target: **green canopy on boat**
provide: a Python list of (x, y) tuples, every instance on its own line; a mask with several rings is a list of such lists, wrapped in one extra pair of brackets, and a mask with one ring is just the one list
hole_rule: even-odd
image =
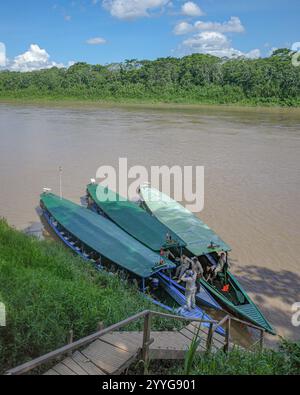
[[(161, 247), (185, 246), (185, 243), (174, 233), (157, 219), (135, 203), (128, 200), (122, 197), (118, 194), (101, 185), (90, 184), (86, 187), (88, 192), (96, 204), (111, 220), (136, 239), (154, 251), (160, 251)], [(173, 243), (166, 243), (166, 237), (167, 233), (171, 236)]]
[[(61, 199), (57, 196), (50, 193), (43, 193), (41, 196), (41, 201), (53, 218), (70, 233), (87, 246), (118, 265), (142, 278), (147, 278), (163, 268), (157, 266), (160, 261), (160, 256), (145, 246), (129, 235), (109, 220), (85, 208), (65, 199)], [(173, 268), (176, 266), (170, 261), (165, 259), (166, 268)]]
[(175, 233), (186, 243), (186, 247), (193, 255), (198, 256), (204, 255), (212, 252), (229, 251), (232, 249), (224, 242), (204, 223), (196, 216), (173, 199), (157, 190), (146, 185), (142, 185), (140, 188), (140, 194), (149, 210), (165, 225)]

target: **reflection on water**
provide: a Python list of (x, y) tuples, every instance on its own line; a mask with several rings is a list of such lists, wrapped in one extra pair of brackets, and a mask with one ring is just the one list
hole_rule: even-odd
[(63, 196), (79, 203), (85, 192), (85, 187), (100, 165), (112, 165), (117, 167), (119, 157), (127, 157), (129, 166), (142, 165), (149, 168), (153, 165), (196, 165), (205, 166), (205, 209), (200, 215), (232, 248), (232, 271), (237, 274), (246, 288), (281, 334), (299, 339), (299, 330), (291, 325), (291, 301), (300, 301), (299, 282), (300, 262), (298, 248), (300, 237), (300, 167), (299, 163), (300, 141), (300, 110), (265, 109), (267, 110), (214, 107), (191, 109), (95, 108), (57, 108), (0, 105), (0, 215), (6, 217), (11, 224), (23, 229), (39, 220), (35, 210), (40, 193), (45, 186), (53, 188), (54, 192), (59, 193), (59, 182), (58, 167), (63, 165)]

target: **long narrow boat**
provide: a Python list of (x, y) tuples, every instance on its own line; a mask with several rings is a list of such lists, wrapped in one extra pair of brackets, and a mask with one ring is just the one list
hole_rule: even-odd
[[(137, 204), (126, 199), (118, 194), (99, 184), (89, 184), (87, 187), (88, 207), (99, 214), (104, 215), (129, 234), (136, 239), (152, 250), (158, 252), (162, 249), (167, 249), (171, 251), (176, 255), (180, 256), (182, 251), (186, 246), (185, 242), (166, 226), (157, 219), (142, 208)], [(196, 296), (198, 302), (210, 308), (220, 310), (221, 306), (210, 294), (205, 288), (201, 287), (201, 289)], [(168, 282), (172, 287), (176, 287), (179, 291), (184, 292), (184, 288), (170, 278)], [(166, 239), (167, 233), (172, 241)]]
[(152, 215), (146, 212), (137, 204), (126, 199), (120, 195), (105, 187), (100, 184), (91, 183), (87, 187), (88, 204), (91, 209), (107, 217), (130, 235), (152, 250), (158, 252), (163, 248), (181, 248), (185, 247), (185, 243), (173, 232)]
[[(40, 204), (44, 217), (53, 230), (65, 244), (84, 259), (93, 263), (99, 268), (115, 265), (119, 269), (129, 274), (129, 276), (139, 282), (140, 289), (145, 292), (146, 286), (150, 284), (150, 279), (161, 272), (171, 269), (175, 267), (174, 263), (165, 259), (162, 265), (159, 255), (142, 244), (109, 220), (85, 208), (65, 199), (63, 199), (51, 193), (43, 193), (40, 198)], [(190, 316), (188, 311), (182, 309), (181, 314), (185, 316)], [(209, 320), (212, 319), (201, 310), (204, 319)], [(223, 328), (217, 328), (218, 333), (224, 334)], [(198, 318), (200, 308), (196, 313), (195, 318)], [(159, 305), (163, 308), (163, 302)], [(168, 311), (169, 306), (165, 306)]]
[[(228, 260), (228, 254), (231, 250), (229, 246), (223, 241), (205, 224), (198, 218), (180, 204), (166, 195), (148, 185), (142, 185), (139, 191), (145, 206), (153, 215), (182, 239), (186, 244), (186, 251), (191, 256), (197, 256), (201, 262), (205, 270), (217, 261), (219, 252), (225, 252)], [(264, 329), (271, 334), (275, 334), (274, 329), (247, 294), (233, 274), (227, 271), (226, 277), (226, 281), (218, 280), (211, 284), (204, 279), (200, 280), (202, 285), (224, 306), (234, 314), (255, 324)], [(229, 290), (224, 288), (225, 283), (229, 286)]]

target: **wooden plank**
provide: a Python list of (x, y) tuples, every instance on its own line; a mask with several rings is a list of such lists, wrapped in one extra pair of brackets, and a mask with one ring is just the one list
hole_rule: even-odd
[[(194, 336), (190, 331), (185, 328), (184, 328), (179, 332), (189, 340), (189, 344), (191, 344), (192, 339), (193, 341)], [(205, 351), (206, 349), (206, 342), (205, 340), (201, 338), (201, 341), (199, 346), (198, 351)]]
[(62, 361), (62, 362), (65, 366), (71, 370), (77, 375), (88, 375), (88, 373), (83, 369), (70, 357)]
[(147, 371), (147, 367), (149, 360), (150, 339), (151, 333), (151, 326), (152, 318), (151, 313), (147, 313), (149, 314), (145, 316), (144, 321), (143, 341), (142, 352), (142, 359), (144, 362), (144, 373), (145, 375)]
[(56, 370), (51, 369), (45, 373), (43, 374), (46, 375), (58, 375), (60, 374), (55, 371)]
[(229, 351), (230, 345), (230, 339), (231, 323), (231, 318), (229, 317), (226, 323), (226, 331), (225, 342), (224, 351), (227, 352)]
[(123, 350), (132, 353), (130, 352), (135, 352), (142, 347), (142, 333), (140, 332), (113, 332), (113, 333), (103, 336), (100, 340), (112, 345)]
[(127, 359), (125, 363), (120, 366), (119, 367), (114, 373), (114, 375), (119, 375), (123, 373), (126, 369), (132, 365), (134, 361), (140, 360), (140, 358), (141, 354), (139, 350), (138, 352), (130, 355), (132, 356), (128, 359)]
[(62, 363), (59, 363), (59, 364), (53, 367), (53, 370), (57, 372), (58, 374), (63, 375), (77, 375), (74, 372)]
[(132, 354), (119, 348), (113, 346), (104, 342), (97, 340), (81, 352), (88, 358), (97, 366), (107, 374), (114, 374), (127, 360), (131, 358)]
[[(192, 341), (195, 335), (194, 332), (191, 331), (185, 327), (180, 332), (181, 334), (185, 336), (191, 341)], [(212, 345), (212, 352), (215, 352), (223, 348), (224, 346), (224, 341), (222, 344), (218, 343), (215, 343), (213, 338)], [(201, 336), (200, 351), (205, 351), (207, 350), (206, 346), (206, 342), (207, 338)]]
[(204, 339), (207, 339), (207, 335), (208, 331), (207, 333), (202, 331), (202, 328), (200, 328), (199, 334), (198, 331), (198, 327), (195, 326), (191, 324), (187, 326), (184, 328), (188, 330), (195, 336), (198, 332), (198, 336)]
[(150, 337), (154, 340), (153, 344), (149, 347), (152, 349), (175, 350), (186, 350), (188, 349), (190, 345), (190, 341), (184, 336), (179, 332), (152, 332)]
[[(213, 338), (217, 341), (224, 345), (225, 340), (224, 336), (223, 336), (218, 333), (214, 332), (214, 334)], [(204, 333), (208, 334), (209, 328), (205, 327), (206, 326), (201, 326), (201, 331)], [(190, 324), (190, 325), (196, 328), (197, 328), (199, 324), (196, 322), (194, 322)]]
[(76, 364), (77, 363), (84, 371), (86, 371), (88, 375), (105, 375), (105, 373), (92, 363), (89, 359), (84, 356), (81, 352), (78, 351), (73, 354), (72, 358)]

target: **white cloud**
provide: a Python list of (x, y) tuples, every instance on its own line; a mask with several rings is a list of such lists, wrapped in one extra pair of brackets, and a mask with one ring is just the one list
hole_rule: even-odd
[(234, 16), (230, 18), (230, 20), (222, 23), (216, 22), (210, 22), (196, 21), (193, 25), (189, 23), (185, 22), (181, 22), (175, 26), (174, 30), (174, 34), (179, 35), (183, 35), (191, 32), (192, 31), (196, 32), (197, 31), (213, 31), (223, 33), (241, 33), (245, 31), (245, 29), (241, 22), (239, 18)]
[(102, 3), (104, 8), (110, 12), (112, 16), (121, 19), (128, 19), (126, 20), (135, 19), (141, 17), (146, 17), (150, 15), (150, 11), (157, 9), (161, 9), (163, 7), (167, 5), (172, 1), (169, 0), (103, 0)]
[(258, 49), (254, 49), (245, 54), (245, 56), (252, 59), (256, 59), (260, 57), (261, 55), (261, 51)]
[(247, 53), (245, 53), (232, 47), (231, 42), (224, 34), (219, 32), (208, 31), (204, 32), (198, 33), (187, 39), (183, 41), (182, 46), (181, 46), (185, 53), (185, 54), (194, 53), (201, 53), (208, 54), (220, 57), (226, 57), (230, 58), (235, 57), (242, 57), (256, 58), (260, 56), (260, 51), (257, 49), (251, 51)]
[(174, 29), (173, 32), (175, 35), (184, 35), (189, 33), (193, 31), (194, 30), (194, 26), (191, 24), (187, 22), (181, 22), (177, 24)]
[(189, 1), (184, 4), (183, 5), (181, 9), (182, 14), (184, 15), (193, 17), (200, 16), (204, 15), (204, 14), (200, 7), (195, 3), (191, 1)]
[(245, 31), (245, 29), (241, 22), (239, 18), (237, 17), (232, 16), (229, 21), (223, 23), (213, 22), (209, 22), (197, 21), (194, 26), (197, 30), (210, 31), (214, 31), (222, 33), (227, 33), (231, 32), (236, 33), (241, 33)]
[(6, 48), (4, 43), (0, 42), (0, 67), (5, 67), (6, 65)]
[(91, 38), (86, 41), (87, 44), (92, 45), (102, 45), (107, 43), (107, 42), (104, 38), (100, 37), (94, 37), (96, 38)]
[(26, 52), (15, 57), (12, 61), (7, 63), (8, 69), (12, 71), (20, 71), (24, 72), (45, 69), (53, 67), (64, 67), (64, 65), (55, 62), (50, 60), (50, 56), (45, 49), (41, 49), (37, 44), (31, 44), (29, 48)]

